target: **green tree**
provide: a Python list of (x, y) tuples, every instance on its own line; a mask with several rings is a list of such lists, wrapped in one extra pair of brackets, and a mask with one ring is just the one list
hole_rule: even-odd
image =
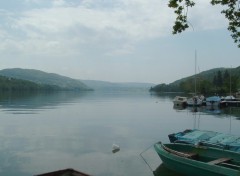
[(230, 77), (230, 73), (229, 75), (228, 70), (225, 70), (224, 74), (223, 75), (223, 88), (225, 92), (228, 92), (230, 89), (230, 81), (231, 83)]
[(213, 92), (213, 88), (211, 82), (207, 81), (208, 80), (205, 80), (201, 81), (201, 82), (199, 86), (200, 88), (199, 87), (200, 91), (199, 89), (200, 93), (204, 94), (208, 94), (212, 92)]
[(222, 75), (221, 71), (218, 71), (217, 76), (217, 86), (220, 87), (222, 86), (223, 82)]
[(239, 77), (237, 76), (232, 76), (231, 79), (231, 90), (229, 91), (233, 92), (237, 92), (238, 91), (238, 87)]
[(213, 82), (212, 82), (214, 86), (217, 86), (217, 77), (218, 76), (214, 75), (213, 80)]
[(230, 76), (229, 75), (228, 70), (225, 70), (223, 78), (225, 80), (229, 79)]
[[(212, 0), (210, 1), (212, 5), (216, 5), (220, 4), (220, 5), (224, 6), (224, 10), (220, 12), (225, 15), (225, 16), (228, 21), (228, 29), (231, 33), (231, 37), (232, 37), (234, 41), (238, 46), (240, 49), (240, 0)], [(190, 8), (194, 6), (195, 4), (194, 0), (169, 0), (169, 4), (168, 5), (169, 7), (174, 9), (175, 14), (177, 15), (174, 26), (173, 27), (173, 34), (175, 34), (180, 33), (184, 31), (189, 27), (189, 23), (187, 19), (188, 14), (188, 10), (189, 6)]]

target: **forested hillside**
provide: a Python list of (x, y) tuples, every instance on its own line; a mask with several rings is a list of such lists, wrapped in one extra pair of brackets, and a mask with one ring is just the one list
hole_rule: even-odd
[(150, 91), (159, 92), (182, 92), (191, 93), (195, 92), (195, 84), (197, 93), (206, 94), (210, 94), (214, 93), (223, 94), (231, 92), (237, 92), (240, 88), (240, 67), (236, 67), (238, 68), (217, 68), (202, 72), (198, 74), (178, 80), (170, 84), (159, 84), (154, 87), (151, 87)]
[(0, 70), (0, 75), (10, 78), (12, 78), (30, 81), (35, 83), (39, 85), (40, 87), (44, 85), (48, 85), (51, 87), (57, 87), (58, 89), (65, 90), (93, 90), (84, 84), (79, 80), (78, 80), (63, 76), (53, 73), (47, 73), (42, 71), (31, 69), (26, 69), (14, 68), (12, 69), (8, 69)]
[(45, 90), (60, 90), (60, 87), (52, 85), (38, 84), (35, 83), (30, 81), (22, 80), (13, 78), (3, 77), (5, 76), (0, 76), (0, 91), (28, 91)]

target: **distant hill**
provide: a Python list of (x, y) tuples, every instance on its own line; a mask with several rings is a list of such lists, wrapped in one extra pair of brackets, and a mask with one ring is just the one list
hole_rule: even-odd
[[(233, 68), (215, 68), (205, 71), (201, 72), (197, 74), (196, 75), (197, 78), (200, 78), (205, 80), (212, 81), (214, 77), (217, 73), (219, 71), (223, 73), (223, 72), (227, 70), (232, 73), (230, 74), (233, 76), (235, 76), (240, 77), (240, 65), (239, 67)], [(179, 80), (173, 81), (175, 82), (168, 84), (171, 85), (178, 85), (182, 82), (195, 77), (195, 75), (191, 75), (191, 76), (183, 78)]]
[[(27, 92), (36, 91), (45, 91), (62, 90), (57, 86), (52, 85), (38, 84), (31, 81), (24, 80), (12, 78), (7, 77), (3, 76), (0, 76), (0, 91), (7, 91), (11, 92), (18, 91), (29, 91)], [(2, 93), (1, 95), (3, 95)]]
[[(153, 87), (151, 87), (150, 91), (159, 92), (187, 92), (189, 93), (194, 91), (194, 81), (196, 76), (197, 87), (198, 91), (202, 93), (214, 93), (212, 92), (219, 93), (225, 93), (230, 91), (230, 77), (231, 79), (231, 86), (232, 84), (231, 90), (236, 91), (240, 89), (240, 65), (239, 67), (233, 68), (216, 68), (201, 72), (195, 75), (193, 75), (175, 81), (169, 84), (159, 84)], [(228, 73), (228, 77), (225, 76), (226, 72)], [(220, 74), (220, 78), (218, 76), (219, 72)]]
[(149, 90), (150, 87), (155, 86), (155, 84), (149, 83), (135, 83), (131, 82), (127, 83), (119, 83), (103, 81), (91, 80), (81, 80), (81, 82), (82, 82), (95, 90), (105, 90), (109, 91), (114, 90), (135, 90), (133, 91), (142, 90)]
[(12, 78), (29, 81), (33, 82), (40, 85), (46, 85), (57, 86), (59, 89), (64, 90), (85, 90), (83, 91), (89, 90), (93, 90), (79, 80), (70, 78), (65, 76), (63, 76), (53, 73), (47, 73), (42, 71), (31, 69), (11, 68), (13, 69), (6, 69), (0, 70), (0, 75), (3, 76), (10, 78)]
[[(214, 75), (219, 71), (221, 71), (221, 72), (227, 69), (228, 68), (215, 68), (213, 69), (212, 69), (198, 73), (197, 75), (196, 73), (196, 77), (200, 78), (198, 77), (200, 77), (204, 79), (209, 80), (209, 81), (213, 79)], [(174, 86), (178, 85), (183, 82), (187, 80), (191, 79), (195, 77), (195, 75), (191, 75), (191, 76), (186, 77), (175, 81), (169, 84), (170, 85), (174, 85)]]

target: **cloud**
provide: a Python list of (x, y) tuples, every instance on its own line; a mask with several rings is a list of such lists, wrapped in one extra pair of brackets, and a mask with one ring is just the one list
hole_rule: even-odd
[(81, 46), (101, 45), (106, 47), (104, 50), (102, 47), (101, 51), (118, 55), (127, 54), (134, 50), (134, 43), (140, 41), (148, 40), (152, 38), (164, 36), (168, 35), (170, 30), (172, 18), (170, 11), (165, 4), (156, 0), (153, 0), (149, 3), (143, 0), (135, 1), (136, 0), (129, 1), (125, 0), (121, 1), (113, 1), (115, 2), (85, 0), (77, 4), (72, 1), (57, 0), (51, 1), (53, 6), (46, 5), (46, 1), (32, 0), (28, 0), (24, 2), (29, 4), (34, 3), (40, 5), (26, 11), (17, 13), (7, 22), (11, 25), (5, 28), (9, 35), (11, 35), (11, 39), (3, 45), (10, 47), (11, 48), (14, 44), (14, 48), (25, 53), (45, 53), (51, 55), (61, 53), (65, 47), (65, 53), (72, 52), (74, 51), (80, 53)]
[(194, 29), (199, 30), (212, 30), (216, 29), (227, 28), (227, 21), (224, 16), (224, 15), (221, 14), (221, 10), (224, 8), (221, 6), (212, 6), (208, 0), (204, 0), (196, 3), (195, 7), (192, 8), (194, 9), (190, 9), (190, 13), (189, 14), (190, 18), (189, 20), (193, 25)]
[[(26, 12), (18, 19), (17, 23), (19, 27), (25, 30), (34, 29), (40, 32), (49, 33), (53, 33), (67, 31), (71, 28), (77, 27), (83, 27), (87, 28), (96, 32), (108, 32), (110, 31), (116, 34), (111, 37), (122, 35), (122, 36), (134, 39), (143, 39), (160, 35), (167, 24), (167, 26), (171, 26), (167, 23), (170, 16), (168, 10), (162, 3), (155, 1), (151, 3), (147, 3), (143, 1), (130, 1), (130, 3), (127, 1), (121, 4), (119, 3), (115, 6), (111, 5), (112, 9), (107, 9), (100, 4), (96, 4), (96, 2), (88, 1), (84, 1), (84, 3), (76, 7), (58, 7), (43, 9), (36, 9)], [(64, 1), (53, 1), (57, 3)]]
[[(173, 10), (168, 8), (167, 1), (152, 0), (148, 1), (144, 0), (119, 0), (113, 1), (91, 0), (83, 0), (78, 2), (74, 1), (54, 0), (50, 1), (44, 0), (25, 0), (25, 4), (38, 4), (27, 10), (15, 13), (11, 11), (11, 18), (6, 18), (8, 25), (3, 27), (0, 32), (0, 36), (8, 36), (8, 40), (6, 40), (0, 45), (0, 49), (7, 51), (6, 48), (13, 48), (20, 52), (35, 55), (64, 56), (71, 54), (75, 55), (89, 52), (90, 48), (98, 50), (103, 56), (126, 55), (134, 52), (135, 43), (147, 41), (153, 39), (164, 37), (171, 35), (172, 27), (174, 20)], [(207, 0), (204, 0), (197, 3), (195, 8), (189, 10), (189, 20), (196, 30), (207, 30), (222, 27), (225, 23), (222, 17), (217, 12), (219, 8), (212, 7)], [(1, 14), (6, 13), (2, 11)]]
[(66, 2), (63, 0), (52, 0), (53, 5), (56, 6), (62, 6), (66, 5)]

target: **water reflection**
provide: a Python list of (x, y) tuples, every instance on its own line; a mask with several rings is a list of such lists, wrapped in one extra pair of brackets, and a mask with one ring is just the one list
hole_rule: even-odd
[[(172, 96), (159, 96), (151, 95), (147, 92), (95, 92), (72, 92), (38, 93), (0, 94), (0, 175), (9, 176), (28, 176), (71, 167), (72, 168), (83, 171), (92, 175), (101, 176), (133, 175), (144, 176), (153, 176), (153, 172), (148, 169), (139, 157), (139, 153), (144, 149), (158, 141), (169, 142), (168, 138), (168, 134), (181, 131), (186, 129), (193, 128), (193, 114), (201, 115), (206, 114), (201, 112), (201, 109), (197, 109), (198, 112), (192, 112), (188, 109), (177, 110), (173, 109)], [(214, 115), (208, 114), (205, 118), (201, 118), (201, 128), (222, 132), (228, 131), (229, 118), (219, 118), (226, 115)], [(155, 151), (144, 154), (155, 170), (155, 175), (160, 176), (178, 175), (162, 166), (158, 167), (161, 161), (156, 152)], [(230, 125), (233, 134), (239, 135), (239, 122), (233, 118)], [(113, 142), (122, 147), (119, 152), (113, 154), (111, 150)]]
[(227, 117), (229, 116), (234, 117), (238, 120), (240, 120), (240, 108), (238, 107), (227, 107), (221, 108), (217, 107), (205, 106), (200, 106), (194, 107), (190, 106), (177, 106), (173, 105), (173, 109), (177, 112), (186, 112), (197, 113), (201, 115), (213, 115), (219, 117)]
[(68, 91), (47, 92), (29, 92), (23, 91), (25, 92), (1, 92), (0, 95), (0, 109), (1, 109), (7, 113), (18, 114), (35, 114), (39, 113), (39, 110), (49, 109), (53, 109), (56, 108), (62, 104), (66, 104), (74, 102), (77, 99), (79, 99), (89, 93), (90, 92), (76, 92), (72, 91), (66, 92)]
[(159, 165), (155, 171), (153, 172), (154, 176), (184, 176), (176, 172), (165, 167), (164, 164), (160, 164), (162, 165)]
[(173, 105), (173, 109), (175, 109), (177, 111), (186, 109), (186, 106), (175, 104)]

